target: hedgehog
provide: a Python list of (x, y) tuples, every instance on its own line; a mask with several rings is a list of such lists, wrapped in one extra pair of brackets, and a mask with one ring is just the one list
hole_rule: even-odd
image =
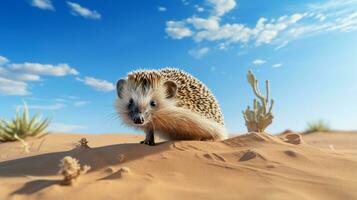
[(118, 96), (115, 105), (118, 114), (124, 124), (144, 131), (146, 138), (139, 143), (150, 145), (155, 145), (155, 141), (154, 134), (166, 140), (198, 140), (203, 141), (208, 140), (212, 141), (225, 139), (227, 134), (224, 124), (224, 118), (217, 100), (210, 90), (200, 81), (191, 75), (181, 70), (172, 68), (166, 68), (158, 70), (141, 70), (130, 72), (125, 78), (118, 80), (116, 87)]

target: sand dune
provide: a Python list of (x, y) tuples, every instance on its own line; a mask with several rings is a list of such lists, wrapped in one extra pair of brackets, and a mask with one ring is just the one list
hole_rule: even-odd
[[(357, 199), (357, 134), (348, 133), (312, 134), (302, 138), (298, 135), (292, 134), (281, 138), (263, 134), (250, 133), (219, 142), (182, 141), (168, 142), (162, 142), (154, 147), (138, 144), (143, 136), (122, 134), (88, 135), (60, 134), (52, 134), (45, 137), (30, 140), (31, 154), (24, 154), (18, 142), (0, 144), (0, 199), (63, 199), (70, 200), (87, 199), (193, 199)], [(60, 159), (68, 155), (78, 159), (80, 163), (90, 165), (91, 169), (88, 173), (79, 178), (75, 185), (71, 186), (61, 185), (61, 176), (57, 174)], [(85, 136), (90, 142), (91, 149), (75, 148), (77, 141)], [(130, 171), (122, 171), (121, 167), (127, 167)]]

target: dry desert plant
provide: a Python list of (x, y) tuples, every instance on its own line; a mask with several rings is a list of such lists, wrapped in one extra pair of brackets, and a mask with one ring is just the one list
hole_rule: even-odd
[(85, 174), (86, 172), (90, 170), (90, 166), (86, 165), (80, 165), (77, 159), (73, 158), (70, 156), (65, 156), (61, 161), (59, 167), (60, 165), (60, 169), (59, 174), (63, 175), (64, 179), (63, 178), (63, 183), (66, 185), (72, 185), (81, 174)]
[(88, 146), (89, 141), (85, 138), (80, 138), (82, 139), (78, 141), (77, 148), (84, 147), (82, 148), (90, 149), (89, 144)]
[(258, 81), (252, 72), (253, 71), (249, 71), (247, 75), (247, 77), (248, 81), (252, 88), (255, 95), (259, 100), (259, 102), (255, 97), (253, 105), (253, 109), (251, 109), (249, 105), (245, 111), (243, 111), (243, 116), (245, 120), (245, 124), (249, 132), (264, 132), (264, 131), (272, 122), (273, 118), (272, 109), (274, 104), (274, 100), (272, 98), (270, 101), (270, 107), (269, 104), (269, 82), (267, 79), (266, 84), (266, 96), (262, 95), (258, 87)]
[(307, 134), (315, 132), (326, 132), (330, 131), (330, 127), (328, 123), (322, 120), (318, 120), (318, 121), (308, 123), (307, 127), (304, 133)]
[(23, 140), (28, 137), (36, 137), (41, 136), (46, 134), (46, 129), (51, 121), (47, 118), (43, 119), (37, 114), (30, 118), (28, 108), (24, 102), (24, 106), (21, 110), (18, 106), (14, 119), (8, 120), (0, 119), (0, 142), (17, 141), (21, 142), (26, 152), (30, 151), (28, 150), (28, 144)]

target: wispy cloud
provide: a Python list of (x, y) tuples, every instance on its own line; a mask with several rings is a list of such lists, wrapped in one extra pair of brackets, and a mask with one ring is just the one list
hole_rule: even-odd
[(201, 58), (209, 52), (209, 48), (208, 47), (204, 47), (202, 48), (198, 48), (189, 50), (189, 54), (194, 57), (194, 58), (199, 59)]
[(49, 128), (50, 131), (57, 132), (71, 132), (76, 131), (81, 129), (85, 129), (87, 127), (80, 125), (67, 124), (61, 123), (52, 123)]
[(40, 104), (42, 105), (28, 105), (28, 108), (32, 109), (43, 110), (58, 110), (63, 108), (67, 106), (61, 103), (56, 103), (54, 104), (50, 104), (46, 105)]
[(40, 76), (35, 74), (31, 74), (20, 72), (13, 71), (8, 68), (6, 68), (0, 67), (0, 77), (1, 77), (16, 81), (38, 81), (40, 80)]
[(188, 0), (181, 0), (182, 3), (187, 6), (188, 4), (189, 6), (189, 4)]
[(9, 61), (6, 57), (2, 56), (0, 56), (0, 66), (5, 64), (9, 62)]
[(32, 81), (37, 81), (41, 80), (41, 76), (53, 76), (58, 77), (72, 75), (78, 75), (79, 73), (78, 71), (71, 67), (67, 64), (61, 64), (57, 65), (47, 64), (33, 63), (27, 62), (18, 64), (16, 63), (12, 63), (6, 58), (2, 56), (2, 66), (0, 66), (0, 71), (1, 85), (0, 94), (5, 95), (26, 95), (31, 93), (28, 90), (28, 86), (27, 82)]
[(77, 77), (76, 79), (79, 81), (84, 83), (84, 84), (89, 86), (96, 90), (105, 92), (109, 92), (114, 90), (115, 88), (114, 84), (105, 80), (98, 79), (91, 77), (86, 77), (83, 79)]
[(91, 10), (80, 5), (80, 4), (68, 1), (67, 2), (68, 5), (71, 9), (71, 13), (76, 16), (81, 16), (85, 18), (94, 19), (101, 19), (101, 14), (95, 10)]
[(274, 68), (278, 68), (283, 66), (283, 64), (281, 63), (275, 63), (277, 64), (273, 64), (272, 67)]
[[(297, 13), (290, 16), (284, 16), (277, 19), (269, 20), (265, 18), (260, 18), (257, 22), (255, 27), (251, 28), (243, 24), (237, 23), (229, 24), (231, 23), (220, 24), (220, 19), (215, 17), (205, 18), (199, 18), (194, 16), (181, 21), (169, 21), (166, 28), (168, 35), (175, 39), (181, 39), (185, 37), (192, 37), (194, 41), (199, 42), (207, 41), (212, 42), (217, 42), (221, 45), (222, 44), (228, 45), (233, 44), (246, 44), (253, 41), (258, 46), (262, 44), (270, 44), (279, 34), (279, 33), (285, 30), (289, 27), (295, 24), (303, 18), (302, 14)], [(171, 31), (172, 26), (175, 32)]]
[(274, 48), (276, 49), (274, 50), (278, 50), (285, 47), (287, 45), (288, 45), (289, 42), (287, 40), (280, 42), (280, 44)]
[(74, 101), (74, 106), (79, 107), (92, 103), (89, 101), (76, 101), (75, 103)]
[(185, 22), (177, 21), (167, 21), (166, 24), (166, 28), (165, 30), (166, 32), (171, 38), (176, 39), (181, 39), (187, 37), (189, 37), (193, 35), (193, 32), (187, 27), (186, 26)]
[(158, 11), (163, 12), (167, 11), (167, 8), (162, 6), (159, 6), (158, 9)]
[(198, 5), (196, 5), (194, 6), (197, 12), (203, 12), (206, 10), (204, 8)]
[[(37, 102), (32, 104), (30, 103), (28, 107), (33, 109), (44, 110), (55, 110), (62, 109), (62, 108), (74, 106), (75, 107), (81, 107), (91, 103), (90, 101), (84, 100), (78, 97), (66, 96), (60, 96), (60, 97), (52, 99), (46, 98), (35, 98), (31, 97), (26, 99)], [(41, 104), (39, 104), (39, 101), (41, 101)]]
[(0, 78), (0, 95), (14, 95), (19, 96), (28, 95), (29, 93), (27, 90), (27, 85), (25, 82), (17, 81), (12, 80), (1, 77)]
[(235, 8), (236, 4), (235, 0), (207, 0), (207, 3), (211, 4), (213, 8), (213, 15), (220, 16), (221, 16), (230, 11), (234, 8)]
[(31, 3), (31, 5), (40, 9), (45, 10), (50, 10), (54, 11), (55, 9), (51, 1), (52, 0), (32, 0)]
[[(196, 43), (205, 42), (210, 42), (216, 45), (226, 47), (230, 45), (237, 44), (243, 46), (251, 44), (258, 46), (265, 44), (275, 45), (277, 50), (286, 46), (291, 41), (301, 37), (310, 36), (326, 32), (336, 31), (345, 32), (357, 30), (357, 0), (335, 1), (331, 0), (317, 4), (308, 4), (298, 12), (270, 18), (262, 17), (258, 19), (254, 26), (249, 26), (241, 22), (233, 22), (225, 23), (224, 16), (236, 7), (236, 0), (206, 0), (206, 5), (210, 5), (211, 13), (208, 17), (198, 17), (199, 14), (193, 14), (193, 16), (180, 20), (171, 20), (166, 23), (166, 32), (168, 36), (174, 39), (192, 38)], [(226, 48), (217, 48), (221, 50)]]
[(79, 74), (78, 71), (71, 67), (67, 64), (61, 64), (55, 65), (49, 64), (31, 63), (25, 62), (27, 63), (18, 64), (14, 64), (10, 65), (9, 69), (15, 72), (25, 73), (28, 74), (43, 75), (56, 76), (77, 75)]
[(252, 64), (257, 65), (261, 65), (266, 63), (266, 61), (261, 59), (257, 59), (253, 61)]

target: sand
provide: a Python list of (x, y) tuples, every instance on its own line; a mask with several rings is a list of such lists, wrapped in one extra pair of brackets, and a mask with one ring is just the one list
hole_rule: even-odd
[[(125, 134), (85, 135), (73, 134), (51, 134), (44, 137), (29, 140), (31, 153), (26, 155), (18, 142), (0, 144), (0, 199), (24, 199), (49, 200), (64, 199), (68, 200), (117, 199), (157, 199), (161, 200), (182, 199), (327, 199), (357, 199), (357, 133), (317, 133), (304, 136), (293, 134), (282, 136), (272, 136), (265, 134), (251, 133), (234, 137), (224, 141), (216, 142), (183, 141), (161, 142), (155, 147), (137, 144), (144, 136)], [(71, 156), (78, 159), (80, 163), (90, 165), (92, 169), (86, 174), (81, 176), (73, 186), (66, 186), (61, 184), (62, 177), (57, 173), (59, 169), (59, 162), (65, 156)], [(76, 147), (77, 141), (84, 137), (88, 138), (90, 149)]]

